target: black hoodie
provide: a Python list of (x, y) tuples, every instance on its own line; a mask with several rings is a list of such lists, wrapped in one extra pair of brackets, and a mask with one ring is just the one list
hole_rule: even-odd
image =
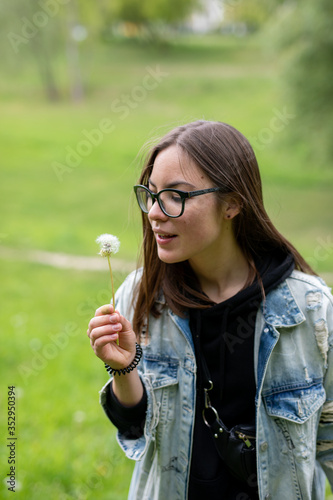
[[(210, 429), (203, 423), (202, 412), (204, 406), (203, 395), (203, 383), (204, 375), (200, 358), (204, 357), (214, 386), (209, 394), (212, 406), (216, 408), (224, 424), (229, 428), (239, 424), (255, 424), (255, 399), (256, 387), (254, 375), (254, 331), (257, 312), (263, 297), (259, 283), (256, 279), (253, 284), (229, 299), (208, 309), (190, 309), (190, 326), (195, 346), (198, 369), (196, 409), (189, 493), (188, 500), (198, 500), (204, 498), (211, 500), (249, 500), (258, 499), (256, 480), (249, 485), (241, 484), (228, 473), (217, 453)], [(261, 277), (266, 294), (287, 278), (294, 268), (293, 256), (283, 254), (275, 254), (255, 261)]]

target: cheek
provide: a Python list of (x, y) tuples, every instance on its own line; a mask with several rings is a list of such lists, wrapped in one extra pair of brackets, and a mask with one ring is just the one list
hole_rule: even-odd
[(197, 215), (194, 215), (185, 222), (185, 221), (180, 230), (180, 234), (187, 238), (185, 239), (188, 245), (191, 241), (196, 246), (204, 243), (206, 240), (211, 238), (213, 233), (217, 232), (217, 228), (208, 217), (204, 217), (202, 214), (198, 213)]
[(186, 225), (192, 228), (196, 231), (201, 231), (204, 235), (204, 233), (219, 232), (222, 223), (222, 219), (221, 210), (217, 211), (215, 205), (207, 206), (203, 205), (201, 210), (197, 210), (190, 214), (191, 216), (186, 220)]
[[(221, 206), (216, 203), (215, 200), (202, 200), (205, 202), (195, 206), (194, 205), (185, 207), (184, 218), (179, 218), (177, 222), (178, 226), (177, 229), (178, 234), (186, 238), (186, 243), (189, 244), (193, 241), (196, 246), (207, 243), (219, 237), (223, 223), (223, 212)], [(192, 200), (196, 202), (200, 200), (196, 199)]]

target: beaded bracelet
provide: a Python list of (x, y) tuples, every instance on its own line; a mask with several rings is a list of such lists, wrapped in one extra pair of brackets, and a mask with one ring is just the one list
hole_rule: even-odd
[(124, 374), (131, 372), (137, 366), (141, 359), (143, 351), (142, 350), (141, 346), (137, 343), (136, 344), (136, 353), (134, 359), (130, 365), (125, 368), (121, 369), (114, 369), (110, 367), (107, 363), (105, 363), (105, 367), (107, 371), (110, 375), (117, 374), (120, 376), (122, 374), (126, 375)]

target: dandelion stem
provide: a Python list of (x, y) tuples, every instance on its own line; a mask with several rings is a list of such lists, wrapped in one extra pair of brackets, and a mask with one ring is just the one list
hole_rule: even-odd
[(115, 309), (115, 305), (114, 288), (113, 277), (112, 270), (111, 266), (110, 257), (111, 256), (107, 255), (108, 263), (110, 272), (111, 280), (112, 296), (112, 300), (113, 306)]
[[(112, 303), (114, 311), (115, 311), (115, 298), (114, 289), (113, 276), (111, 264), (110, 260), (110, 256), (108, 254), (107, 256), (110, 273), (111, 279), (112, 297)], [(117, 339), (117, 345), (119, 345), (119, 339)]]

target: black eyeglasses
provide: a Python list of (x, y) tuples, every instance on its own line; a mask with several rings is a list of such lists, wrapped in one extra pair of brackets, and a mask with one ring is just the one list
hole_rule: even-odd
[(145, 186), (141, 185), (135, 185), (134, 189), (138, 203), (142, 211), (148, 214), (154, 203), (157, 199), (159, 206), (163, 213), (169, 217), (174, 218), (180, 217), (184, 212), (186, 199), (205, 194), (215, 192), (221, 190), (218, 187), (201, 190), (191, 191), (193, 192), (187, 192), (175, 189), (164, 189), (157, 193), (154, 193)]

